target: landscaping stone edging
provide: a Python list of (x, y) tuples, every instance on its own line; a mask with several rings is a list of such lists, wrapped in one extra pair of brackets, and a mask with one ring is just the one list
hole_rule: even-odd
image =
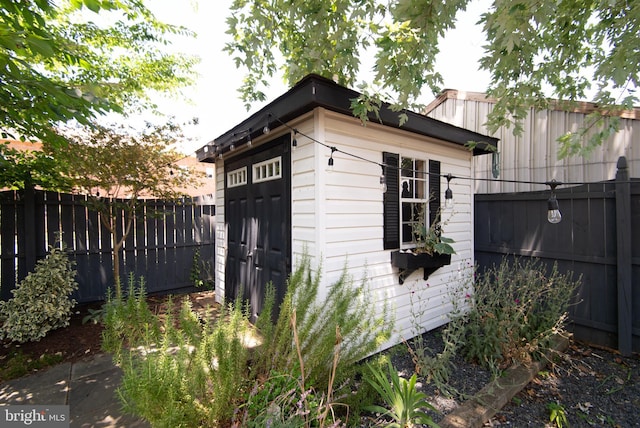
[(492, 417), (534, 378), (538, 372), (544, 368), (551, 357), (556, 353), (565, 351), (569, 344), (569, 337), (557, 335), (552, 341), (550, 349), (540, 361), (535, 361), (528, 365), (516, 364), (505, 371), (505, 375), (488, 384), (473, 397), (466, 401), (459, 407), (449, 414), (445, 416), (439, 424), (440, 428), (473, 428), (480, 427)]

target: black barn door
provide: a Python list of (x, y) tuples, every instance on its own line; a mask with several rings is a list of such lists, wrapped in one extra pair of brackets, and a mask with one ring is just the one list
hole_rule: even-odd
[(290, 135), (288, 134), (237, 158), (233, 158), (225, 163), (225, 217), (228, 228), (228, 247), (225, 280), (225, 292), (228, 299), (242, 298), (250, 303), (253, 322), (261, 312), (267, 283), (272, 282), (276, 289), (276, 309), (284, 296), (287, 277), (291, 269), (291, 225), (290, 212), (291, 184), (289, 167), (290, 163)]

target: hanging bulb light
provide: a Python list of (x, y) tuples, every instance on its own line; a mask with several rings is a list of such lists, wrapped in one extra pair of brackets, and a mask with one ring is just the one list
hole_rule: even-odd
[(550, 223), (555, 224), (559, 223), (561, 221), (562, 217), (561, 213), (559, 209), (559, 205), (557, 200), (555, 194), (552, 194), (548, 201), (548, 209), (547, 218)]
[(264, 127), (263, 128), (263, 134), (267, 135), (268, 134), (269, 134), (271, 130), (270, 131), (269, 123), (269, 119), (271, 116), (271, 114), (269, 112), (266, 117), (266, 123)]
[(561, 221), (562, 217), (561, 213), (559, 209), (559, 204), (556, 197), (555, 192), (555, 188), (562, 183), (557, 181), (554, 179), (545, 183), (550, 186), (551, 190), (551, 194), (548, 200), (548, 206), (547, 219), (550, 223), (555, 224), (559, 223)]
[(383, 173), (380, 177), (380, 188), (382, 192), (382, 193), (386, 193), (387, 189), (386, 177)]
[(331, 153), (330, 157), (328, 161), (328, 166), (327, 170), (330, 172), (333, 171), (334, 164), (333, 153), (338, 149), (334, 147), (331, 147)]
[(292, 141), (292, 149), (295, 150), (296, 150), (297, 146), (297, 141), (296, 137), (298, 133), (298, 131), (299, 130), (295, 129), (293, 130), (294, 134)]
[(451, 189), (450, 188), (450, 182), (453, 177), (450, 173), (446, 175), (447, 183), (447, 188), (445, 191), (445, 209), (452, 209), (454, 204), (453, 199), (453, 194)]

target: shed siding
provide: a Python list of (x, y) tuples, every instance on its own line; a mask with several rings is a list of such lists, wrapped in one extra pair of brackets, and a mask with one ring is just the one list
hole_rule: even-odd
[[(447, 286), (453, 278), (458, 278), (461, 267), (473, 265), (472, 186), (470, 180), (451, 180), (451, 186), (454, 195), (455, 205), (451, 218), (446, 211), (443, 216), (446, 223), (443, 234), (454, 239), (457, 254), (452, 257), (452, 265), (441, 268), (424, 281), (421, 270), (415, 272), (400, 286), (397, 271), (390, 263), (390, 251), (383, 249), (383, 194), (380, 189), (379, 181), (383, 151), (390, 151), (427, 160), (432, 159), (440, 161), (443, 174), (449, 173), (461, 177), (470, 177), (472, 173), (471, 152), (420, 136), (370, 123), (363, 127), (357, 119), (316, 108), (313, 117), (306, 117), (294, 127), (323, 144), (318, 143), (298, 135), (298, 147), (292, 154), (292, 229), (293, 267), (305, 249), (317, 265), (323, 263), (323, 285), (329, 285), (337, 279), (346, 265), (356, 284), (366, 277), (368, 285), (375, 296), (374, 307), (381, 307), (387, 302), (396, 319), (396, 335), (390, 344), (444, 324), (451, 307)], [(326, 171), (331, 150), (321, 144), (374, 161), (367, 162), (339, 152), (334, 152), (334, 171)], [(446, 189), (446, 180), (442, 178), (442, 190)]]
[[(626, 156), (629, 162), (630, 176), (640, 177), (640, 121), (622, 117), (620, 130), (587, 158), (576, 156), (560, 160), (557, 158), (558, 148), (558, 138), (568, 132), (578, 130), (584, 122), (585, 114), (555, 110), (545, 110), (537, 111), (532, 109), (524, 121), (524, 133), (520, 136), (514, 136), (511, 129), (500, 128), (493, 136), (500, 139), (500, 180), (510, 180), (544, 182), (553, 179), (564, 182), (590, 182), (607, 180), (615, 177), (617, 160), (621, 156)], [(489, 134), (484, 125), (487, 115), (493, 109), (493, 104), (476, 96), (467, 96), (462, 92), (458, 92), (458, 98), (448, 98), (431, 110), (427, 115), (438, 120), (485, 134)], [(477, 181), (474, 189), (476, 193), (494, 193), (544, 190), (546, 186), (518, 183)], [(474, 158), (476, 177), (482, 179), (492, 179), (492, 156), (479, 156)]]
[(225, 169), (222, 160), (216, 160), (215, 164), (216, 178), (216, 208), (216, 245), (215, 268), (215, 298), (218, 303), (223, 303), (225, 298), (225, 272), (227, 249), (227, 229), (225, 221), (224, 184)]

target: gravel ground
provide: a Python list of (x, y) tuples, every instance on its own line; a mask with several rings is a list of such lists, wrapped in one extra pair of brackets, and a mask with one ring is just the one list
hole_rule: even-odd
[[(550, 412), (547, 405), (562, 405), (570, 427), (640, 427), (640, 357), (636, 354), (627, 358), (608, 350), (591, 347), (584, 344), (572, 342), (568, 350), (543, 370), (493, 418), (484, 426), (531, 427), (555, 427), (549, 422)], [(489, 371), (456, 357), (453, 362), (455, 366), (448, 383), (461, 395), (450, 397), (439, 392), (435, 385), (426, 383), (425, 378), (420, 378), (422, 391), (430, 397), (429, 401), (441, 412), (432, 414), (434, 421), (438, 422), (460, 404), (467, 397), (476, 393), (492, 380)], [(408, 379), (416, 369), (408, 352), (393, 352), (392, 360), (395, 367)], [(424, 344), (436, 354), (442, 349), (440, 328), (424, 335)]]

